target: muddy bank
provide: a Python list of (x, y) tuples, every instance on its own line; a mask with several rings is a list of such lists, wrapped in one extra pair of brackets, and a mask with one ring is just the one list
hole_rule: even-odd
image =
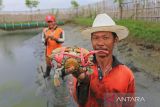
[(149, 45), (151, 46), (145, 44), (134, 42), (129, 41), (131, 40), (126, 39), (126, 40), (119, 42), (118, 47), (118, 49), (117, 49), (120, 54), (121, 57), (125, 58), (125, 64), (127, 64), (133, 71), (134, 72), (144, 72), (148, 74), (153, 77), (154, 80), (160, 79), (160, 68), (159, 64), (160, 60), (160, 51), (153, 49), (153, 45)]
[(140, 102), (136, 103), (136, 107), (159, 107), (156, 105), (159, 105), (159, 100), (158, 100), (160, 96), (159, 92), (160, 88), (160, 68), (159, 64), (160, 60), (160, 56), (159, 51), (152, 48), (151, 48), (144, 47), (148, 45), (144, 44), (140, 45), (136, 42), (131, 42), (131, 41), (127, 39), (120, 42), (119, 43), (116, 49), (116, 51), (115, 53), (119, 60), (120, 59), (124, 64), (128, 65), (133, 72), (135, 77), (136, 87), (136, 96), (141, 97), (139, 98), (143, 97), (145, 100), (145, 102)]

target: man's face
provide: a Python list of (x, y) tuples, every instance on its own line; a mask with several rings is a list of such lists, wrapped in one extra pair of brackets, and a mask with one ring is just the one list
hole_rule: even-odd
[(114, 48), (114, 43), (117, 42), (117, 38), (114, 38), (112, 32), (102, 31), (98, 32), (92, 33), (91, 38), (92, 45), (94, 50), (105, 50), (109, 52), (109, 54), (101, 53), (97, 53), (96, 55), (100, 57), (105, 57), (112, 54), (113, 46)]
[(57, 24), (53, 21), (48, 21), (47, 24), (48, 22), (48, 26), (50, 29), (55, 28), (53, 27)]

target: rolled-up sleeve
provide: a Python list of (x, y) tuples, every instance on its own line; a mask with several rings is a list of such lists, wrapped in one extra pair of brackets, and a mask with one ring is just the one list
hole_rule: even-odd
[(62, 43), (64, 42), (65, 38), (65, 32), (63, 30), (60, 35), (60, 38), (57, 39), (57, 42)]

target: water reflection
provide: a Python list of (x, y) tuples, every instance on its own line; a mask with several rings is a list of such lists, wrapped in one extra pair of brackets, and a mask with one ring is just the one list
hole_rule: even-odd
[[(3, 76), (1, 79), (0, 77), (1, 82), (7, 80), (4, 77), (5, 76), (10, 76), (10, 73), (14, 73), (15, 75), (19, 75), (19, 72), (24, 72), (20, 70), (22, 68), (24, 71), (26, 64), (24, 67), (23, 63), (25, 63), (29, 62), (29, 60), (31, 57), (33, 61), (34, 59), (32, 53), (33, 52), (33, 48), (28, 46), (24, 44), (24, 40), (25, 41), (31, 38), (32, 38), (35, 33), (26, 34), (25, 32), (17, 32), (17, 35), (16, 32), (11, 32), (9, 33), (2, 33), (0, 36), (1, 37), (0, 42), (0, 72)], [(26, 58), (27, 57), (29, 58)], [(7, 79), (8, 81), (8, 78)]]
[[(40, 102), (38, 98), (35, 98), (34, 93), (35, 88), (36, 90), (36, 86), (34, 82), (35, 81), (36, 71), (36, 60), (33, 54), (35, 50), (33, 44), (31, 45), (32, 38), (40, 32), (40, 30), (31, 30), (27, 31), (23, 31), (5, 32), (0, 33), (0, 72), (1, 76), (0, 81), (0, 106), (3, 107), (20, 107), (24, 105), (33, 105), (33, 101), (38, 102)], [(7, 103), (10, 102), (9, 104)], [(42, 103), (41, 106), (43, 105)]]

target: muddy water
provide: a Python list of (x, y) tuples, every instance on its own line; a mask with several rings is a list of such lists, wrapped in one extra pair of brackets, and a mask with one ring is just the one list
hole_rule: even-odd
[(34, 48), (31, 40), (35, 34), (36, 35), (40, 32), (36, 29), (36, 30), (21, 31), (7, 32), (1, 32), (0, 37), (0, 76), (0, 107), (27, 107), (32, 106), (43, 107), (43, 100), (40, 100), (40, 98), (37, 98), (34, 93), (35, 93), (36, 86), (34, 82), (35, 81), (36, 71), (36, 61), (34, 56), (33, 53), (35, 49)]

